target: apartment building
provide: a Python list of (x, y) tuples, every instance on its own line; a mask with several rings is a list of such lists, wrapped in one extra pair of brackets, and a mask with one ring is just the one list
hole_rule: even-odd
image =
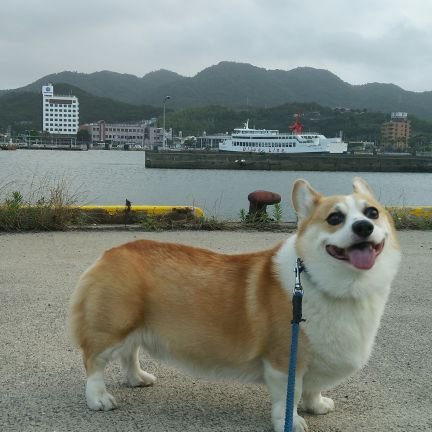
[(411, 134), (411, 123), (406, 112), (392, 112), (390, 121), (385, 123), (381, 127), (381, 142), (384, 147), (390, 148), (394, 150), (405, 151), (408, 149), (409, 141)]
[(79, 102), (77, 97), (72, 95), (58, 95), (54, 94), (54, 85), (50, 84), (42, 86), (43, 120), (42, 131), (55, 135), (76, 135), (79, 127)]

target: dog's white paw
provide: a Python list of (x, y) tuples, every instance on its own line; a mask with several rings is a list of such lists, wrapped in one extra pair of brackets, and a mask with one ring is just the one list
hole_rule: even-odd
[(88, 407), (93, 410), (100, 411), (98, 410), (108, 411), (116, 408), (117, 404), (115, 398), (110, 394), (107, 391), (103, 380), (99, 374), (97, 374), (88, 378), (86, 385), (86, 399)]
[[(293, 427), (292, 431), (295, 432), (306, 432), (308, 431), (308, 427), (306, 422), (303, 417), (299, 416), (300, 415), (295, 415), (293, 419)], [(283, 419), (279, 419), (274, 422), (274, 431), (277, 432), (284, 432), (285, 421), (284, 417)]]
[(144, 371), (140, 368), (139, 370), (133, 373), (129, 373), (127, 376), (127, 382), (131, 387), (152, 386), (156, 381), (156, 377), (153, 375)]
[(303, 417), (297, 415), (297, 416), (294, 417), (293, 422), (293, 432), (306, 432), (308, 431), (308, 427), (306, 422)]
[(319, 395), (319, 397), (315, 397), (310, 399), (304, 400), (303, 407), (305, 411), (313, 414), (322, 415), (334, 411), (335, 407), (334, 401), (330, 398)]
[(87, 404), (90, 409), (98, 411), (99, 410), (108, 411), (117, 408), (117, 403), (115, 399), (112, 395), (105, 391), (106, 392), (101, 392), (97, 394), (91, 394), (87, 393), (86, 398)]

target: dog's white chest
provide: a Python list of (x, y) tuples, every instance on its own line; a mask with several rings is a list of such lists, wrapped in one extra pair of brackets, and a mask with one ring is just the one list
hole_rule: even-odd
[(371, 296), (362, 300), (344, 299), (331, 299), (316, 290), (308, 290), (304, 300), (303, 312), (306, 322), (302, 325), (309, 342), (311, 357), (310, 368), (315, 369), (329, 377), (333, 377), (337, 381), (361, 368), (366, 362), (370, 356), (382, 313), (386, 300), (379, 296)]

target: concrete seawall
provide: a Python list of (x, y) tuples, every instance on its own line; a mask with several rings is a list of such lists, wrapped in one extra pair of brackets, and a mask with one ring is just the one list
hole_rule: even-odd
[(311, 155), (305, 154), (297, 155), (242, 153), (227, 153), (192, 151), (188, 152), (166, 151), (146, 151), (145, 164), (147, 168), (197, 169), (276, 170), (299, 171), (331, 171), (370, 172), (419, 172), (432, 173), (432, 157), (388, 155), (369, 155), (327, 154)]

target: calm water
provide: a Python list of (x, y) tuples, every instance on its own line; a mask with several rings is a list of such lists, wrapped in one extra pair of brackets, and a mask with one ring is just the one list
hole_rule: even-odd
[[(299, 177), (305, 178), (317, 189), (325, 194), (347, 193), (351, 191), (351, 181), (355, 173), (345, 172), (292, 172), (209, 170), (187, 170), (145, 169), (145, 152), (109, 151), (62, 151), (19, 150), (15, 151), (0, 151), (0, 192), (15, 190), (26, 191), (30, 184), (36, 185), (43, 180), (57, 181), (60, 177), (67, 180), (70, 190), (78, 194), (80, 204), (123, 204), (126, 198), (136, 204), (167, 205), (195, 205), (205, 209), (206, 215), (224, 218), (237, 218), (241, 208), (248, 209), (247, 194), (260, 188), (281, 194), (284, 219), (293, 220), (293, 213), (290, 203), (290, 193), (292, 182)], [(402, 173), (360, 173), (369, 182), (382, 202), (388, 205), (432, 205), (432, 174)]]

